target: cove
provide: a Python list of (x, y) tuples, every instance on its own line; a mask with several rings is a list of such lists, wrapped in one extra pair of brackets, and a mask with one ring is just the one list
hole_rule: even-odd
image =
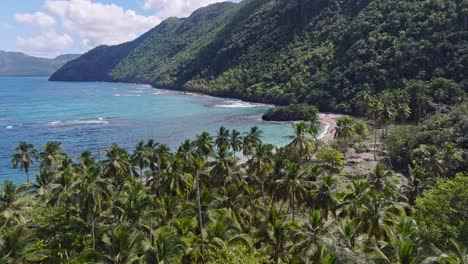
[[(131, 152), (138, 141), (151, 139), (168, 145), (174, 149), (186, 138), (192, 138), (203, 131), (207, 131), (214, 135), (221, 125), (229, 129), (236, 129), (242, 133), (246, 132), (253, 126), (258, 126), (263, 132), (263, 142), (280, 146), (287, 143), (292, 132), (291, 125), (287, 123), (279, 123), (262, 121), (261, 116), (269, 109), (267, 105), (247, 103), (242, 101), (168, 90), (155, 89), (148, 85), (95, 82), (50, 82), (45, 78), (21, 78), (0, 78), (0, 181), (11, 180), (21, 184), (24, 180), (23, 172), (11, 168), (10, 156), (13, 152), (12, 148), (21, 140), (33, 144), (38, 151), (48, 141), (60, 141), (64, 149), (74, 158), (83, 150), (92, 150), (96, 156), (98, 151), (106, 148), (115, 143)], [(33, 172), (38, 168), (33, 167)]]

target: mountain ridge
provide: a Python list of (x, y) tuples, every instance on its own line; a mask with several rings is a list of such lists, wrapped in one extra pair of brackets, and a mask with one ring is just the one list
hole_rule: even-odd
[(36, 57), (20, 52), (11, 52), (0, 50), (0, 76), (6, 77), (25, 76), (32, 76), (36, 77), (43, 76), (49, 76), (67, 62), (74, 59), (78, 58), (81, 54), (66, 54), (60, 55), (54, 58), (48, 58)]
[(115, 46), (101, 46), (68, 63), (51, 76), (50, 80), (71, 81), (103, 81), (148, 83), (156, 87), (184, 90), (238, 98), (251, 101), (279, 104), (303, 103), (316, 104), (321, 110), (354, 112), (353, 99), (363, 92), (377, 93), (383, 90), (404, 87), (407, 80), (429, 81), (438, 77), (454, 80), (467, 90), (468, 81), (465, 73), (468, 69), (468, 32), (463, 22), (467, 15), (463, 13), (465, 1), (457, 0), (443, 2), (432, 0), (411, 1), (405, 0), (352, 0), (348, 1), (310, 0), (245, 0), (240, 3), (218, 3), (198, 10), (186, 19), (170, 18), (133, 41)]

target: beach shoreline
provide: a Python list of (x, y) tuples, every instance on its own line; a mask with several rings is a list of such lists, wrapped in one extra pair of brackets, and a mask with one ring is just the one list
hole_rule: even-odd
[(343, 116), (343, 115), (332, 113), (319, 113), (318, 116), (319, 121), (323, 124), (325, 128), (323, 132), (318, 136), (318, 139), (328, 142), (334, 139), (334, 135), (336, 130), (337, 119)]

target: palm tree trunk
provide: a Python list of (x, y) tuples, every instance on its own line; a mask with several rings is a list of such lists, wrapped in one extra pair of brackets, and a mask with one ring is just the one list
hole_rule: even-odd
[(97, 248), (96, 247), (96, 243), (95, 228), (95, 221), (94, 214), (93, 214), (92, 218), (91, 222), (92, 220), (92, 228), (91, 232), (92, 230), (93, 245), (93, 249)]
[(262, 178), (261, 183), (261, 190), (263, 198), (263, 204), (264, 210), (266, 213), (266, 200), (264, 188), (264, 183)]
[(203, 262), (204, 254), (204, 242), (203, 231), (202, 212), (201, 204), (200, 181), (199, 172), (198, 170), (196, 174), (197, 186), (197, 196), (198, 214), (199, 229), (201, 240), (201, 250), (202, 260)]
[(25, 170), (27, 177), (27, 182), (29, 183), (30, 182), (29, 177), (29, 171), (30, 170), (26, 169)]
[(377, 136), (377, 128), (375, 128), (374, 133), (374, 160), (376, 161), (377, 159), (376, 152)]
[(418, 125), (419, 123), (421, 118), (422, 112), (422, 107), (420, 103), (418, 106)]
[(294, 222), (295, 218), (295, 214), (294, 201), (294, 196), (292, 192), (291, 194), (291, 199), (292, 215), (292, 219)]
[(149, 236), (149, 240), (152, 245), (153, 242), (153, 236), (152, 232), (153, 226), (152, 216), (150, 219), (150, 225)]

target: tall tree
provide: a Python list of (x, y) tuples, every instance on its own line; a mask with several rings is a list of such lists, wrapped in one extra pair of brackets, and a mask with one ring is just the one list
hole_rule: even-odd
[(268, 144), (264, 145), (265, 144), (258, 144), (254, 149), (251, 159), (246, 162), (248, 174), (255, 179), (260, 183), (263, 200), (264, 210), (266, 207), (266, 203), (265, 188), (264, 186), (266, 179), (272, 171), (274, 166), (273, 153), (273, 146)]
[(13, 168), (17, 168), (19, 164), (22, 171), (23, 169), (26, 174), (27, 178), (27, 182), (29, 182), (29, 171), (32, 164), (34, 164), (34, 160), (37, 159), (37, 152), (32, 144), (29, 144), (24, 141), (20, 141), (18, 146), (14, 148), (14, 149), (16, 153), (12, 155), (11, 156), (11, 157)]
[(135, 147), (133, 154), (131, 158), (132, 161), (132, 165), (137, 167), (139, 169), (139, 173), (138, 173), (140, 177), (143, 177), (143, 170), (149, 165), (150, 161), (150, 150), (145, 144), (143, 141), (139, 141)]
[(230, 146), (230, 136), (231, 134), (229, 130), (222, 126), (219, 130), (217, 135), (216, 138), (215, 142), (218, 148), (219, 148), (224, 145), (229, 146)]
[(296, 205), (300, 205), (307, 199), (311, 184), (307, 179), (307, 175), (305, 171), (301, 170), (299, 164), (292, 162), (286, 162), (282, 171), (282, 174), (279, 179), (275, 181), (276, 187), (276, 195), (281, 199), (289, 201), (289, 208), (292, 209), (292, 216), (293, 222), (295, 219), (295, 209)]
[(118, 186), (123, 186), (123, 178), (128, 177), (130, 173), (131, 161), (129, 156), (127, 152), (123, 149), (119, 147), (115, 144), (112, 144), (109, 149), (104, 150), (105, 155), (106, 159), (102, 161), (102, 164), (106, 173), (108, 177), (114, 178), (114, 183)]
[(196, 136), (194, 143), (197, 150), (202, 156), (206, 160), (207, 160), (209, 155), (213, 153), (214, 146), (214, 142), (212, 136), (207, 132), (205, 131), (200, 134)]
[(42, 150), (39, 154), (40, 159), (41, 158), (40, 168), (55, 168), (59, 165), (58, 164), (66, 155), (64, 151), (61, 147), (61, 142), (52, 141), (45, 143), (47, 144), (43, 146), (43, 152)]
[(293, 124), (294, 135), (289, 137), (293, 140), (286, 146), (291, 150), (297, 151), (299, 155), (299, 159), (304, 159), (302, 158), (310, 159), (312, 155), (314, 146), (314, 142), (312, 136), (312, 132), (310, 128), (306, 123), (301, 121), (302, 122), (294, 123)]

